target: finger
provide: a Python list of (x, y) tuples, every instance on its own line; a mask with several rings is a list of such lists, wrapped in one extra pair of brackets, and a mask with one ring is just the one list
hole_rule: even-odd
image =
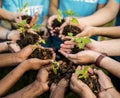
[(69, 54), (69, 52), (70, 54), (72, 50), (71, 49), (67, 49), (61, 48), (57, 51), (61, 52), (59, 51), (63, 51)]
[(66, 44), (68, 45), (64, 44), (62, 44), (59, 46), (65, 49), (70, 49), (74, 48), (74, 45), (72, 44)]
[(61, 50), (58, 51), (67, 58), (68, 56), (69, 55), (65, 52)]
[(40, 63), (41, 65), (44, 65), (49, 64), (53, 62), (53, 60), (42, 60), (42, 64), (41, 64), (41, 60)]

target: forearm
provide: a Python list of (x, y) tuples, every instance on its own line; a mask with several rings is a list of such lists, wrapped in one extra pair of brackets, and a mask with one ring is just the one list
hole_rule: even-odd
[(116, 38), (120, 38), (120, 26), (116, 27), (97, 27), (96, 34), (94, 35), (108, 36), (106, 37)]
[(4, 98), (35, 98), (43, 93), (44, 91), (40, 83), (41, 82), (35, 81), (26, 87), (17, 92), (7, 96)]
[(10, 21), (14, 21), (14, 17), (13, 13), (10, 12), (6, 10), (4, 10), (1, 8), (0, 7), (0, 11), (1, 15), (0, 13), (0, 18), (6, 20)]
[[(115, 88), (112, 88), (105, 91), (101, 92), (100, 93), (101, 97), (100, 95), (99, 98), (120, 98), (120, 95), (118, 91), (117, 92)], [(105, 94), (102, 94), (103, 93)]]
[(119, 53), (120, 47), (120, 39), (114, 39), (110, 40), (106, 40), (97, 42), (94, 42), (87, 44), (87, 48), (88, 47), (92, 50), (102, 53), (105, 53), (109, 56), (120, 56), (120, 51)]
[(4, 28), (0, 26), (0, 39), (7, 39), (8, 35), (10, 31), (9, 30)]
[(8, 51), (8, 47), (7, 42), (1, 42), (0, 45), (0, 52), (7, 51)]
[(17, 80), (27, 71), (27, 67), (26, 69), (25, 65), (28, 66), (24, 63), (23, 63), (19, 65), (6, 76), (0, 81), (0, 96), (3, 96), (13, 85), (17, 82), (15, 81), (19, 81)]
[(119, 62), (114, 60), (109, 57), (105, 57), (105, 59), (104, 57), (100, 63), (100, 67), (103, 67), (104, 68), (114, 75), (120, 78), (120, 63)]
[(44, 19), (42, 23), (43, 25), (47, 26), (48, 16), (44, 16)]
[(115, 18), (119, 10), (119, 3), (118, 3), (114, 0), (109, 0), (106, 6), (103, 8), (99, 10), (94, 14), (90, 16), (81, 18), (79, 20), (84, 22), (82, 23), (86, 23), (84, 24), (94, 26), (99, 26), (104, 24), (110, 21)]
[(4, 54), (0, 54), (0, 67), (12, 66), (18, 64), (22, 62), (22, 58), (18, 57), (20, 56), (16, 54), (18, 53), (6, 53)]
[(59, 1), (60, 0), (51, 0), (50, 6), (49, 13), (50, 16), (56, 14), (57, 14), (58, 7)]

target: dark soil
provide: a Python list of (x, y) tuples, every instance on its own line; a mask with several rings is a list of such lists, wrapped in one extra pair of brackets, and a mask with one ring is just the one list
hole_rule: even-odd
[[(56, 18), (54, 21), (53, 19), (53, 22), (52, 26), (54, 30), (56, 27), (60, 27), (65, 21), (63, 18), (60, 23)], [(55, 33), (58, 33), (60, 31), (58, 30), (57, 29)]]
[(75, 54), (85, 49), (79, 49), (75, 44), (74, 48), (70, 49), (73, 51), (70, 53)]
[(59, 22), (56, 18), (54, 21), (53, 19), (53, 23), (52, 26), (54, 30), (55, 28), (56, 27), (60, 27), (65, 21), (63, 18), (61, 22)]
[(83, 82), (87, 84), (96, 95), (100, 92), (100, 85), (98, 81), (98, 76), (94, 74), (92, 75), (93, 74), (89, 74), (89, 77), (86, 79), (81, 79)]
[(53, 53), (48, 49), (44, 49), (46, 48), (42, 49), (44, 48), (38, 48), (34, 50), (32, 54), (31, 54), (29, 58), (38, 58), (44, 60), (48, 59), (52, 59), (53, 57)]
[(69, 31), (70, 32), (73, 33), (73, 37), (74, 36), (78, 34), (81, 32), (81, 29), (76, 26), (70, 25), (66, 25), (63, 30), (62, 34), (66, 36), (68, 36)]
[(41, 31), (36, 33), (42, 37), (44, 35), (44, 31)]
[(76, 68), (76, 65), (71, 62), (68, 60), (63, 60), (59, 61), (63, 63), (60, 63), (60, 67), (57, 71), (57, 74), (54, 74), (53, 70), (49, 75), (49, 85), (51, 85), (53, 83), (58, 83), (62, 78), (69, 79), (71, 78), (72, 73), (74, 73)]
[(26, 20), (28, 24), (29, 24), (32, 19), (32, 17), (27, 15), (23, 15), (22, 18), (22, 20)]
[(24, 34), (21, 33), (20, 36), (20, 40), (17, 40), (17, 44), (22, 48), (23, 48), (28, 45), (31, 44), (35, 44), (37, 41), (38, 43), (39, 37), (37, 34), (25, 33), (25, 37)]

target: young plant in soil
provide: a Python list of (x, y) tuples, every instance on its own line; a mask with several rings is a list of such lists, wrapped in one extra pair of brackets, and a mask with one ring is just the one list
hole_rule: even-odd
[(61, 60), (53, 62), (52, 69), (53, 69), (49, 75), (49, 85), (51, 85), (53, 83), (58, 83), (62, 78), (69, 79), (71, 78), (72, 73), (74, 73), (76, 68), (76, 65), (69, 61), (70, 60), (64, 59), (62, 60)]
[(73, 36), (73, 33), (69, 32), (68, 31), (68, 36), (72, 37), (71, 38), (71, 41), (76, 43), (77, 44), (73, 47), (75, 48), (72, 48), (72, 53), (75, 54), (73, 53), (78, 53), (80, 51), (84, 50), (85, 45), (91, 42), (90, 38), (86, 37), (77, 37)]
[(100, 91), (100, 85), (98, 81), (98, 76), (96, 74), (92, 74), (88, 72), (88, 68), (91, 66), (85, 66), (83, 70), (82, 69), (78, 69), (77, 71), (78, 75), (78, 79), (82, 80), (82, 81), (88, 85), (93, 92), (97, 95)]
[[(63, 29), (63, 30), (62, 34), (66, 36), (68, 35), (68, 32), (72, 32), (74, 37), (75, 35), (79, 34), (81, 31), (82, 30), (78, 27), (73, 25), (68, 24), (70, 25), (66, 25)], [(72, 10), (69, 10), (65, 12), (66, 15), (70, 17), (71, 17), (69, 21), (70, 22), (71, 22), (76, 25), (80, 23), (78, 21), (75, 17), (74, 18), (75, 14)]]
[[(19, 9), (20, 13), (24, 13), (22, 12), (26, 13), (29, 11), (25, 8), (29, 5), (29, 2), (26, 2), (23, 6), (23, 7)], [(29, 16), (27, 14), (22, 16), (22, 20), (26, 20), (27, 24), (29, 24), (32, 18), (33, 17)]]
[[(53, 21), (52, 25), (53, 29), (54, 29), (61, 26), (64, 22), (65, 20), (64, 21), (62, 13), (59, 9), (57, 12), (58, 17), (54, 20)], [(60, 31), (58, 30), (55, 32), (58, 33)]]
[[(33, 52), (29, 57), (30, 58), (36, 58), (44, 60), (49, 59), (53, 59), (54, 61), (55, 57), (55, 53), (50, 49), (48, 48), (39, 47), (35, 48)], [(38, 45), (39, 45), (39, 44), (38, 43)], [(36, 47), (36, 46), (35, 45), (35, 47)]]

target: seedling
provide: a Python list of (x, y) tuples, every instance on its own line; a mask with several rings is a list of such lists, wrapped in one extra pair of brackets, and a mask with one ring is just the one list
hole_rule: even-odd
[(23, 12), (27, 13), (29, 11), (25, 8), (29, 5), (29, 2), (26, 2), (23, 6), (23, 7), (19, 9), (20, 13), (24, 13)]
[(60, 66), (59, 62), (55, 61), (52, 63), (52, 69), (55, 75), (57, 74), (57, 70), (61, 67)]
[(58, 17), (57, 18), (58, 22), (60, 22), (61, 24), (63, 17), (61, 10), (58, 9), (57, 12)]
[(89, 70), (89, 66), (84, 66), (84, 70), (79, 69), (77, 70), (76, 71), (78, 75), (78, 79), (87, 79), (89, 75), (88, 68)]
[(71, 38), (71, 41), (74, 42), (78, 43), (77, 44), (77, 46), (79, 49), (83, 49), (85, 46), (87, 44), (91, 42), (90, 38), (86, 37), (77, 37), (73, 36), (73, 33), (72, 32), (68, 32), (68, 36), (72, 37)]
[(36, 25), (33, 25), (32, 29), (34, 29), (32, 30), (36, 32), (39, 31), (40, 28), (46, 25), (40, 24), (35, 24)]
[(27, 21), (26, 20), (22, 20), (21, 22), (17, 24), (18, 28), (17, 30), (21, 32), (25, 38), (26, 27), (25, 29), (25, 27), (27, 23)]
[(71, 17), (71, 20), (70, 21), (75, 24), (79, 24), (78, 20), (73, 16), (76, 16), (76, 12), (75, 14), (71, 9), (69, 10), (64, 12), (66, 15)]

